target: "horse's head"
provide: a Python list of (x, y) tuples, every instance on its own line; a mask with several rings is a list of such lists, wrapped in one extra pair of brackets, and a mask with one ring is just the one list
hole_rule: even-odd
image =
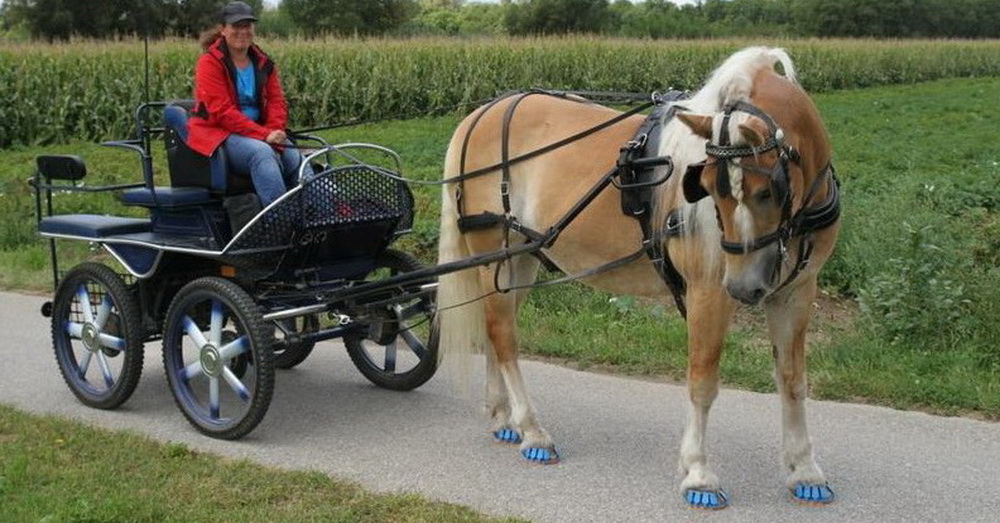
[[(708, 140), (706, 145), (707, 161), (689, 166), (683, 180), (684, 197), (691, 203), (710, 196), (714, 202), (722, 235), (721, 247), (726, 252), (724, 284), (729, 294), (743, 303), (757, 304), (791, 280), (798, 272), (788, 274), (785, 281), (781, 282), (782, 268), (788, 257), (789, 241), (800, 232), (800, 221), (806, 215), (802, 211), (817, 190), (816, 184), (805, 187), (799, 152), (789, 144), (789, 138), (768, 114), (748, 103), (738, 102), (727, 106), (723, 112), (715, 115), (678, 114), (678, 118), (700, 136)], [(793, 205), (799, 209), (794, 214)]]

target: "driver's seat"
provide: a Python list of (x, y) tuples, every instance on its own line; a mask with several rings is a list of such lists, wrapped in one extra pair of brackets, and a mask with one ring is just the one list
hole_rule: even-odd
[(208, 158), (192, 150), (187, 144), (188, 131), (187, 122), (194, 105), (194, 100), (178, 100), (164, 107), (164, 134), (171, 185), (175, 187), (205, 187), (217, 197), (240, 194), (254, 191), (249, 177), (236, 175), (229, 172), (227, 155), (224, 146), (218, 147), (213, 155)]

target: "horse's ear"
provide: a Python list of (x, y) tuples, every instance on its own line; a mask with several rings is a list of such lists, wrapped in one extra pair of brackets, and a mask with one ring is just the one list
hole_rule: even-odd
[(701, 183), (701, 176), (705, 166), (705, 162), (699, 162), (688, 166), (682, 180), (683, 192), (687, 202), (692, 203), (699, 201), (709, 195)]
[(764, 145), (765, 139), (759, 132), (751, 127), (741, 123), (738, 127), (741, 134), (748, 144), (754, 147), (759, 147)]
[(712, 128), (713, 120), (712, 116), (707, 116), (690, 113), (682, 113), (676, 115), (678, 119), (686, 125), (697, 135), (708, 140), (712, 139)]

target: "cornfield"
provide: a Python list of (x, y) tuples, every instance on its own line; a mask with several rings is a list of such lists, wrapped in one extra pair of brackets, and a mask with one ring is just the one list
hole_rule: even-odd
[[(292, 111), (291, 123), (298, 127), (403, 114), (417, 114), (489, 98), (505, 91), (535, 87), (574, 90), (647, 92), (669, 88), (693, 90), (728, 53), (760, 41), (726, 40), (700, 41), (661, 41), (569, 37), (542, 39), (468, 39), (266, 41), (261, 44), (277, 62)], [(19, 44), (0, 46), (0, 148), (16, 144), (41, 144), (75, 139), (94, 140), (125, 137), (132, 132), (132, 111), (143, 99), (144, 58), (141, 41), (75, 42), (67, 45)], [(1000, 41), (968, 41), (782, 40), (763, 43), (787, 48), (795, 59), (802, 85), (812, 92), (956, 77), (1000, 76)], [(150, 43), (150, 95), (153, 100), (191, 97), (193, 65), (200, 51), (195, 42), (174, 40)]]

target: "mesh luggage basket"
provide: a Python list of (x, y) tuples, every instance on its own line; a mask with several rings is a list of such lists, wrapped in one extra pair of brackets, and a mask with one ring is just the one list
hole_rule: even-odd
[(413, 217), (413, 198), (408, 186), (400, 180), (394, 179), (367, 165), (353, 165), (330, 169), (297, 186), (263, 210), (233, 238), (222, 252), (223, 262), (242, 268), (271, 272), (328, 266), (361, 258), (375, 258), (398, 234), (411, 226)]

